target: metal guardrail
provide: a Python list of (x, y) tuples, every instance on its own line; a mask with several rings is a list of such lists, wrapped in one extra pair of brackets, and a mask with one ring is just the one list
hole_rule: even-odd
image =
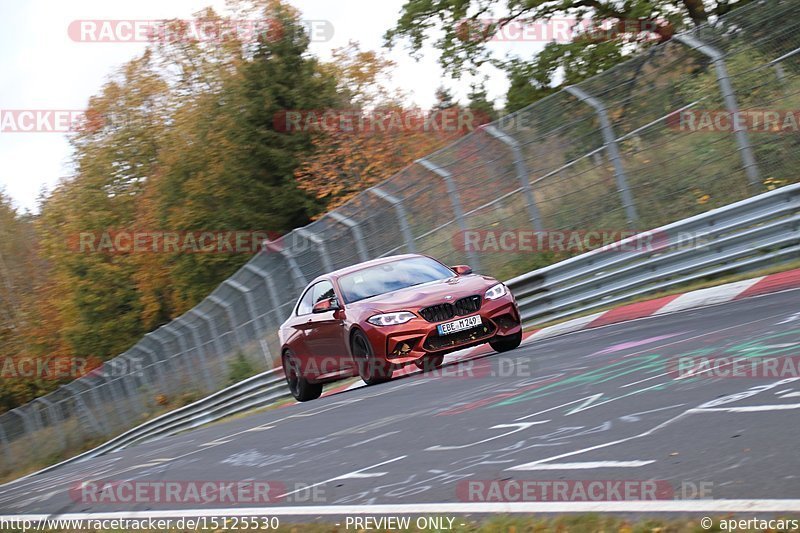
[(126, 448), (135, 444), (149, 441), (186, 431), (233, 415), (271, 405), (277, 400), (291, 396), (281, 368), (276, 368), (251, 377), (188, 405), (169, 412), (147, 421), (88, 451), (13, 481), (13, 483), (73, 462), (89, 459)]
[(783, 260), (800, 258), (800, 184), (788, 186), (658, 228), (511, 279), (507, 283), (517, 298), (524, 323), (543, 323), (590, 311), (646, 294), (651, 294), (699, 279), (726, 273), (750, 270)]
[[(530, 324), (554, 321), (643, 295), (660, 291), (702, 278), (735, 271), (746, 271), (785, 259), (800, 259), (800, 184), (788, 186), (637, 235), (512, 279), (506, 282), (517, 297), (524, 323)], [(193, 403), (150, 420), (85, 453), (41, 471), (49, 470), (66, 463), (90, 458), (197, 427), (239, 413), (269, 405), (279, 399), (291, 396), (279, 367), (257, 375)]]

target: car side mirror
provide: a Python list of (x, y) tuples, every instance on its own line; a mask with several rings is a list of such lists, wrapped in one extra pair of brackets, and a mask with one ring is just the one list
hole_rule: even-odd
[(458, 276), (462, 276), (467, 275), (472, 273), (473, 271), (471, 267), (467, 265), (456, 265), (451, 267), (456, 273)]
[(338, 310), (341, 307), (339, 307), (337, 299), (335, 297), (331, 298), (325, 299), (315, 303), (312, 308), (312, 313), (321, 313)]

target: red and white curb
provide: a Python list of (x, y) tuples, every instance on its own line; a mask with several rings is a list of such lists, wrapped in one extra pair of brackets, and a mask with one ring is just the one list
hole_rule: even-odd
[[(621, 306), (613, 309), (566, 321), (549, 327), (523, 332), (523, 344), (581, 330), (595, 328), (627, 321), (728, 302), (754, 296), (800, 287), (800, 268), (788, 271), (750, 279), (663, 297)], [(445, 357), (445, 365), (474, 359), (492, 353), (488, 344), (451, 353)], [(325, 391), (324, 396), (365, 386), (364, 381), (358, 380), (353, 383), (345, 383)], [(416, 366), (410, 365), (394, 373), (396, 377), (420, 373)]]

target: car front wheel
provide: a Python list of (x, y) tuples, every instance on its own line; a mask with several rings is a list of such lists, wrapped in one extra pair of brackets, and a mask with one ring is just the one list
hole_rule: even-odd
[(392, 377), (393, 370), (389, 364), (380, 362), (377, 359), (370, 343), (365, 334), (361, 330), (356, 330), (353, 334), (351, 340), (351, 352), (357, 366), (360, 378), (368, 385), (372, 385), (389, 381)]
[(505, 336), (499, 336), (495, 337), (489, 341), (490, 346), (497, 352), (503, 352), (512, 350), (516, 348), (521, 344), (522, 336), (522, 332), (521, 330), (516, 334)]
[(323, 384), (313, 383), (309, 382), (302, 374), (299, 362), (292, 352), (288, 349), (283, 352), (282, 361), (285, 377), (291, 393), (296, 400), (302, 402), (313, 400), (319, 398), (322, 392)]
[(422, 358), (415, 361), (415, 365), (424, 372), (429, 372), (439, 368), (443, 365), (444, 359), (444, 355), (437, 355), (435, 356), (427, 356)]

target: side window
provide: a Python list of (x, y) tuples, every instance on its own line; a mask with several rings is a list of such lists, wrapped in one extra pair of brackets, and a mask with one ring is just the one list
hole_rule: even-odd
[(318, 302), (336, 296), (332, 284), (328, 281), (320, 281), (307, 289), (298, 304), (296, 314), (299, 316), (309, 314), (312, 312), (313, 305)]
[(313, 298), (314, 289), (320, 284), (316, 284), (313, 286), (308, 288), (302, 297), (298, 304), (296, 312), (297, 316), (309, 314), (312, 312), (313, 302), (312, 296)]
[(313, 303), (319, 302), (323, 300), (331, 298), (335, 296), (335, 292), (331, 283), (327, 281), (322, 281), (314, 286), (313, 291)]

